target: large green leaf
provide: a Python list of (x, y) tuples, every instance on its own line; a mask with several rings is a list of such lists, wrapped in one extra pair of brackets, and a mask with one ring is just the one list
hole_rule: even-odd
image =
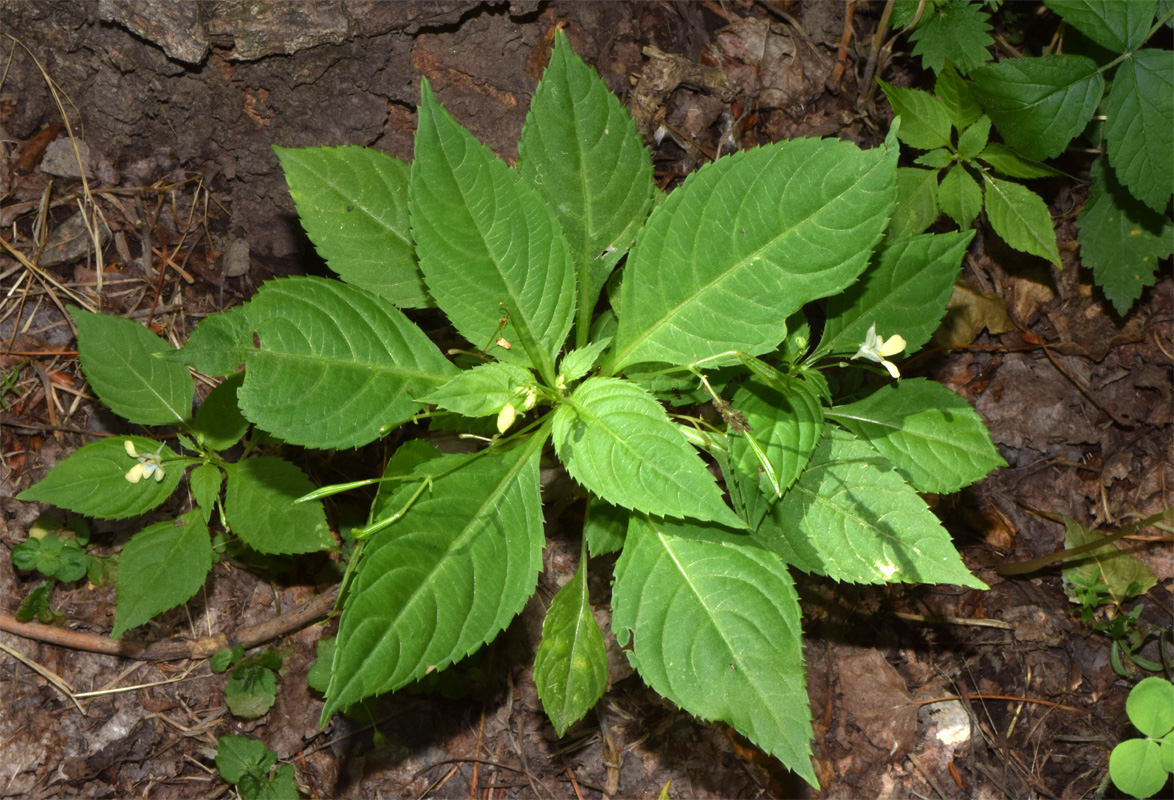
[(422, 271), (432, 296), (464, 337), (476, 348), (484, 348), (496, 358), (534, 367), (550, 385), (555, 381), (554, 358), (562, 347), (573, 320), (576, 296), (574, 271), (568, 246), (552, 208), (530, 185), (461, 126), (441, 106), (423, 79), (411, 179), (412, 230)]
[(1009, 60), (976, 68), (971, 74), (973, 92), (1008, 144), (1021, 154), (1033, 160), (1041, 160), (1059, 155), (1073, 137), (1081, 133), (1099, 104), (1105, 84), (1094, 60), (1078, 55), (1050, 55), (1045, 57)]
[(965, 253), (973, 236), (973, 230), (942, 234), (926, 234), (887, 242), (861, 280), (836, 297), (829, 299), (823, 337), (816, 351), (816, 356), (834, 353), (853, 354), (865, 340), (869, 328), (874, 324), (881, 336), (901, 335), (906, 341), (905, 355), (913, 355), (931, 338), (945, 313)]
[[(466, 462), (435, 480), (398, 520), (368, 540), (340, 621), (337, 647), (323, 720), (352, 702), (395, 689), (464, 657), (495, 636), (522, 608), (535, 589), (544, 539), (539, 480), (539, 457), (545, 436), (534, 436), (526, 447), (504, 454), (488, 453), (470, 461), (467, 456), (447, 456), (427, 462), (438, 469)], [(377, 518), (400, 511), (420, 485), (409, 482), (374, 510)]]
[(1098, 44), (1114, 52), (1120, 52), (1135, 49), (1143, 43), (1152, 24), (1157, 6), (1156, 0), (1046, 0), (1045, 5), (1062, 17), (1064, 21)]
[(304, 230), (330, 268), (346, 281), (390, 300), (398, 307), (417, 307), (431, 304), (417, 262), (411, 237), (408, 202), (409, 165), (397, 158), (365, 147), (315, 147), (294, 149), (275, 146)]
[(315, 486), (297, 466), (277, 457), (264, 456), (226, 465), (227, 483), (225, 503), (226, 524), (235, 534), (259, 552), (273, 554), (304, 553), (333, 548), (334, 543), (326, 519), (323, 505), (317, 501), (294, 504), (294, 500), (314, 490)]
[(322, 278), (304, 277), (270, 281), (247, 305), (248, 328), (255, 334), (258, 344), (254, 349), (251, 337), (241, 351), (248, 358), (245, 380), (237, 395), (241, 409), (248, 419), (291, 443), (314, 447), (354, 447), (376, 439), (382, 427), (401, 423), (421, 409), (416, 399), (458, 373), (420, 329), (384, 299), (353, 286)]
[[(19, 494), (16, 499), (27, 502), (46, 502), (82, 515), (104, 519), (120, 519), (144, 513), (163, 503), (174, 491), (183, 475), (183, 466), (189, 460), (173, 463), (179, 457), (173, 450), (140, 435), (106, 438), (83, 446), (63, 460), (40, 481)], [(152, 477), (143, 479), (132, 485), (124, 476), (138, 462), (125, 451), (126, 440), (131, 441), (139, 454), (158, 454), (163, 468), (163, 479), (157, 483)]]
[(197, 508), (177, 520), (158, 523), (135, 534), (125, 546), (119, 558), (115, 620), (112, 633), (113, 638), (190, 599), (202, 586), (213, 562), (213, 553), (207, 525)]
[(1092, 268), (1096, 280), (1119, 314), (1126, 315), (1145, 287), (1154, 284), (1158, 262), (1174, 253), (1174, 225), (1168, 216), (1154, 211), (1133, 197), (1116, 179), (1111, 168), (1106, 166), (1103, 159), (1097, 159), (1091, 169), (1091, 183), (1087, 203), (1077, 218), (1082, 261)]
[(559, 589), (552, 600), (543, 624), (541, 641), (535, 659), (533, 675), (539, 698), (559, 737), (563, 736), (569, 725), (582, 718), (602, 696), (608, 681), (608, 662), (603, 636), (595, 620), (588, 597), (586, 544), (584, 539), (579, 568), (572, 579)]
[(785, 318), (811, 300), (837, 293), (858, 277), (885, 228), (895, 202), (896, 147), (888, 145), (865, 152), (843, 141), (802, 139), (744, 151), (702, 167), (653, 211), (625, 266), (615, 350), (603, 374), (642, 362), (690, 363), (734, 349), (756, 354), (772, 351), (786, 335)]
[(166, 342), (135, 321), (110, 315), (92, 313), (70, 306), (70, 312), (78, 332), (78, 349), (82, 369), (90, 386), (107, 407), (130, 422), (148, 425), (178, 425), (190, 420), (195, 382), (185, 366), (156, 358), (154, 354), (174, 350)]
[(722, 494), (704, 463), (667, 416), (662, 406), (645, 390), (628, 381), (612, 378), (590, 378), (578, 386), (567, 402), (559, 406), (554, 415), (553, 440), (559, 458), (576, 481), (614, 505), (663, 516), (686, 517), (715, 521), (738, 528), (743, 525), (722, 499)]
[(985, 191), (984, 198), (988, 221), (997, 234), (1009, 245), (1015, 249), (1047, 259), (1057, 267), (1061, 266), (1057, 241), (1050, 212), (1046, 204), (1040, 196), (1023, 186), (1012, 181), (994, 178), (991, 174), (984, 174)]
[(896, 115), (902, 118), (897, 138), (911, 147), (923, 150), (951, 147), (951, 120), (948, 108), (944, 102), (928, 92), (921, 90), (894, 86), (884, 81), (878, 81)]
[(832, 408), (826, 414), (868, 442), (897, 467), (919, 491), (937, 493), (953, 492), (980, 479), (992, 470), (1007, 464), (993, 446), (983, 421), (964, 399), (939, 383), (922, 378), (912, 378), (883, 386), (862, 400)]
[(564, 34), (558, 31), (550, 61), (534, 95), (519, 144), (518, 170), (556, 212), (574, 261), (579, 300), (576, 324), (580, 333), (579, 346), (583, 346), (601, 288), (620, 257), (627, 251), (652, 206), (652, 167), (649, 154), (632, 118), (600, 77), (573, 52)]
[(781, 497), (802, 472), (823, 432), (823, 407), (814, 390), (801, 380), (791, 380), (786, 387), (787, 393), (753, 378), (739, 387), (732, 400), (733, 407), (743, 414), (750, 428), (746, 433), (730, 433), (729, 450), (731, 462), (744, 474), (757, 477), (763, 493)]
[(982, 589), (987, 587), (967, 570), (949, 536), (913, 488), (867, 443), (834, 426), (829, 426), (807, 469), (790, 491), (772, 508), (753, 536), (782, 555), (784, 560), (805, 571), (826, 575), (835, 580), (869, 584), (903, 582), (914, 583), (950, 583)]
[(1136, 196), (1157, 212), (1165, 212), (1174, 189), (1174, 51), (1147, 49), (1136, 52), (1117, 69), (1106, 105), (1107, 120), (1105, 127), (1106, 151), (1119, 180)]
[(803, 666), (799, 603), (790, 575), (779, 559), (747, 538), (719, 528), (633, 516), (624, 549), (615, 569), (612, 628), (622, 646), (633, 640), (629, 658), (649, 687), (701, 719), (725, 721), (813, 785), (819, 786), (810, 759), (811, 721)]

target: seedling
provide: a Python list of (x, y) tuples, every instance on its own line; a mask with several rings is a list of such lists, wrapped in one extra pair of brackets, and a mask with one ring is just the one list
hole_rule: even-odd
[(296, 800), (301, 796), (297, 787), (294, 766), (288, 763), (274, 769), (278, 755), (266, 747), (262, 741), (238, 735), (226, 735), (219, 738), (215, 758), (216, 765), (221, 777), (227, 782), (235, 784), (243, 800)]
[(1114, 747), (1109, 759), (1109, 775), (1119, 789), (1136, 798), (1156, 797), (1174, 773), (1174, 687), (1168, 679), (1159, 677), (1147, 677), (1134, 686), (1127, 699), (1126, 710), (1130, 721), (1144, 737), (1125, 740)]

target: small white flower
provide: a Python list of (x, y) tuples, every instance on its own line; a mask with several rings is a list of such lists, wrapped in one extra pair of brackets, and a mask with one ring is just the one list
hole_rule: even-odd
[(906, 341), (899, 335), (895, 335), (886, 340), (876, 334), (876, 323), (872, 324), (866, 336), (866, 340), (852, 358), (853, 360), (862, 358), (882, 364), (893, 378), (900, 379), (899, 369), (885, 358), (901, 352), (906, 348)]
[(161, 463), (160, 456), (163, 445), (154, 453), (139, 455), (132, 440), (128, 439), (124, 443), (124, 449), (129, 456), (137, 459), (137, 463), (125, 474), (125, 479), (133, 484), (137, 484), (142, 478), (153, 476), (156, 482), (161, 482), (164, 477), (164, 469)]

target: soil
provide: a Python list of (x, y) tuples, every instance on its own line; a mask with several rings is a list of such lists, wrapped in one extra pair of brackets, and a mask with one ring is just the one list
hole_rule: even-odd
[[(610, 689), (598, 708), (559, 740), (541, 711), (530, 670), (546, 602), (575, 569), (580, 507), (571, 503), (552, 517), (540, 591), (506, 633), (427, 692), (401, 692), (375, 703), (369, 720), (336, 717), (320, 729), (321, 696), (305, 682), (316, 641), (334, 626), (303, 623), (268, 641), (286, 656), (277, 703), (259, 720), (236, 719), (224, 706), (225, 674), (211, 673), (205, 655), (243, 631), (324, 599), (323, 561), (272, 575), (223, 561), (194, 600), (127, 635), (123, 651), (95, 652), (111, 631), (115, 589), (82, 581), (57, 586), (51, 598), (61, 624), (36, 627), (1, 618), (0, 797), (217, 797), (233, 790), (214, 771), (216, 738), (230, 732), (258, 738), (294, 767), (308, 797), (659, 797), (827, 797), (1085, 797), (1104, 791), (1109, 750), (1129, 731), (1123, 704), (1131, 683), (1112, 669), (1109, 638), (1084, 624), (1064, 592), (1060, 565), (1004, 578), (1000, 568), (1063, 548), (1065, 529), (1042, 511), (1108, 531), (1174, 506), (1172, 359), (1174, 288), (1168, 265), (1127, 317), (1116, 316), (1080, 264), (1074, 220), (1087, 190), (1053, 180), (1036, 185), (1050, 203), (1066, 265), (1061, 272), (1008, 249), (981, 227), (964, 263), (976, 323), (903, 369), (943, 381), (980, 411), (1008, 465), (956, 497), (931, 498), (972, 570), (992, 588), (982, 593), (946, 586), (860, 587), (801, 577), (818, 793), (723, 725), (700, 722), (650, 692), (613, 651)], [(653, 148), (658, 180), (666, 187), (723, 151), (797, 136), (837, 136), (871, 147), (883, 138), (891, 112), (880, 96), (859, 86), (882, 3), (855, 6), (842, 74), (836, 68), (847, 6), (839, 2), (381, 2), (377, 0), (163, 3), (6, 0), (0, 81), (0, 327), (3, 392), (0, 408), (0, 540), (9, 552), (45, 508), (13, 499), (67, 455), (96, 437), (133, 431), (96, 403), (77, 367), (73, 329), (61, 309), (71, 303), (142, 320), (178, 346), (205, 315), (240, 303), (274, 274), (326, 273), (298, 226), (272, 146), (365, 145), (409, 159), (421, 75), (458, 120), (509, 162), (556, 24), (629, 106)], [(1170, 630), (1174, 563), (1167, 529), (1146, 528), (1120, 545), (1149, 565), (1159, 584), (1124, 607), (1144, 606), (1141, 621)], [(142, 526), (184, 511), (184, 492), (149, 519), (92, 523), (94, 553), (113, 554)], [(0, 554), (0, 611), (10, 616), (39, 581)], [(898, 53), (883, 73), (893, 83), (924, 86), (924, 75)], [(332, 482), (371, 454), (312, 462)], [(104, 219), (95, 249), (79, 214), (97, 208)], [(1156, 638), (1140, 654), (1159, 660)], [(591, 597), (607, 598), (604, 574)]]

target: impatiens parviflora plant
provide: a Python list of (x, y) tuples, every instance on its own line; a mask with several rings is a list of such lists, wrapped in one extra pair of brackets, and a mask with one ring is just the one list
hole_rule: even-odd
[(123, 549), (118, 563), (114, 638), (191, 598), (202, 586), (216, 558), (208, 525), (217, 513), (222, 526), (261, 554), (303, 553), (335, 547), (321, 502), (294, 505), (291, 501), (314, 488), (309, 479), (295, 465), (274, 456), (253, 456), (263, 436), (246, 439), (239, 460), (231, 461), (223, 454), (241, 442), (250, 427), (238, 408), (237, 397), (244, 375), (228, 375), (192, 414), (195, 383), (187, 367), (154, 356), (174, 348), (135, 321), (71, 308), (82, 370), (95, 394), (112, 411), (134, 424), (178, 427), (175, 439), (183, 453), (143, 435), (113, 436), (87, 444), (62, 461), (43, 480), (18, 495), (18, 500), (46, 502), (88, 516), (113, 520), (144, 514), (165, 502), (176, 490), (186, 472), (193, 509), (175, 520), (152, 524), (133, 536)]
[[(303, 501), (372, 484), (379, 489), (346, 571), (323, 719), (367, 697), (392, 691), (456, 662), (497, 636), (535, 592), (544, 541), (540, 463), (547, 446), (589, 497), (579, 571), (552, 599), (534, 667), (539, 695), (558, 735), (589, 710), (607, 688), (606, 653), (586, 594), (591, 557), (620, 550), (611, 597), (612, 629), (638, 673), (655, 691), (703, 719), (726, 721), (814, 785), (799, 606), (790, 568), (859, 583), (946, 582), (983, 589), (917, 492), (953, 492), (1003, 464), (979, 418), (964, 400), (933, 381), (897, 376), (897, 343), (910, 355), (926, 344), (943, 315), (972, 232), (883, 239), (896, 199), (897, 139), (866, 152), (846, 141), (803, 139), (742, 152), (706, 165), (659, 203), (648, 153), (629, 115), (560, 34), (524, 125), (516, 169), (500, 160), (449, 115), (422, 81), (413, 163), (356, 147), (277, 149), (304, 229), (339, 281), (306, 276), (268, 282), (247, 304), (202, 320), (183, 350), (162, 350), (161, 357), (211, 376), (244, 374), (236, 398), (244, 418), (292, 445), (342, 449), (364, 445), (411, 421), (471, 434), (472, 453), (443, 453), (424, 436), (401, 444), (378, 477), (318, 490)], [(435, 304), (467, 344), (443, 351), (399, 309)], [(844, 396), (823, 369), (861, 365), (879, 378)], [(803, 310), (818, 300), (826, 321), (817, 335)], [(703, 418), (691, 410), (706, 402), (719, 413)]]

